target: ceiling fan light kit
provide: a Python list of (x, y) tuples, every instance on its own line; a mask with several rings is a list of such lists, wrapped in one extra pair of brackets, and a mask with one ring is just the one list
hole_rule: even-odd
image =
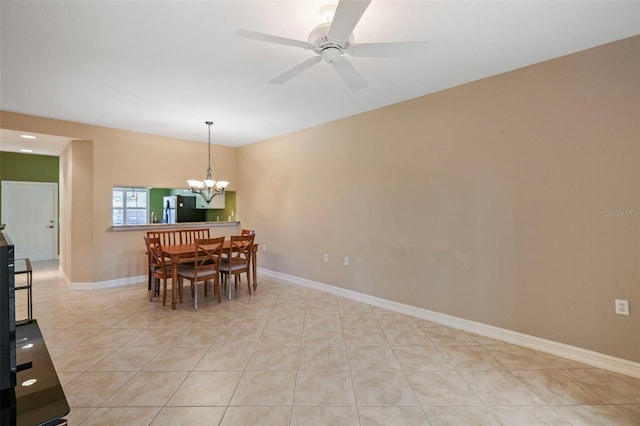
[[(318, 56), (312, 57), (268, 82), (272, 84), (283, 84), (315, 65), (322, 60), (331, 65), (340, 77), (351, 90), (356, 91), (365, 88), (368, 84), (344, 54), (355, 57), (410, 57), (424, 54), (429, 42), (423, 41), (359, 44), (354, 43), (353, 30), (369, 5), (370, 0), (340, 0), (336, 8), (332, 20), (317, 25), (309, 34), (307, 42), (268, 34), (245, 30), (237, 30), (235, 35), (245, 38), (295, 47), (315, 52)], [(321, 11), (322, 18), (330, 20), (332, 6), (324, 6)]]
[(335, 4), (327, 4), (320, 9), (320, 15), (322, 22), (330, 23), (332, 21), (335, 14), (336, 6)]

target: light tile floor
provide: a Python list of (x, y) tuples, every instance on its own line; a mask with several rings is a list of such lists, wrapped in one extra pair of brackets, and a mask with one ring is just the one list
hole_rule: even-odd
[[(195, 311), (189, 296), (175, 311), (147, 298), (146, 283), (106, 290), (70, 291), (60, 277), (57, 262), (34, 262), (34, 309), (70, 405), (70, 425), (472, 425), (640, 425), (640, 380), (447, 327), (268, 278), (259, 278), (258, 292), (249, 297), (244, 281), (234, 299), (218, 304), (202, 294), (199, 311)], [(17, 292), (17, 319), (26, 316), (25, 292)]]

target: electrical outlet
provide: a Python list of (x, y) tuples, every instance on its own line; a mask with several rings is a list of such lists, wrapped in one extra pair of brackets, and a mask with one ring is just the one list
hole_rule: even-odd
[(266, 252), (267, 250), (267, 245), (265, 244), (263, 244), (263, 251)]
[(621, 315), (629, 315), (629, 304), (628, 300), (616, 299), (615, 300), (615, 313)]
[(347, 266), (349, 265), (349, 257), (344, 257), (344, 265)]
[(324, 254), (324, 258), (323, 259), (325, 263), (328, 263), (329, 261), (329, 256), (328, 254)]

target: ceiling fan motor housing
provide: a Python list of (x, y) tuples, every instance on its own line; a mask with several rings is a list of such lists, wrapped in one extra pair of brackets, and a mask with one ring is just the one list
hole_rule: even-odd
[(331, 26), (330, 22), (317, 25), (310, 33), (307, 41), (315, 46), (314, 52), (322, 56), (325, 61), (326, 62), (331, 64), (338, 60), (342, 54), (354, 41), (354, 37), (352, 33), (346, 41), (331, 39), (328, 35)]

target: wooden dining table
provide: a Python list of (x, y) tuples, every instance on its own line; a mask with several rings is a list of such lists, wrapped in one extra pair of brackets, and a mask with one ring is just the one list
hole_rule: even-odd
[[(171, 277), (172, 279), (172, 309), (176, 309), (177, 303), (177, 288), (179, 264), (194, 260), (193, 259), (196, 248), (196, 244), (179, 244), (177, 245), (168, 245), (162, 247), (163, 254), (171, 259), (172, 271)], [(252, 273), (253, 284), (253, 288), (257, 290), (257, 261), (258, 243), (252, 244), (250, 264)], [(229, 253), (232, 248), (230, 240), (225, 239), (222, 249), (223, 253)], [(229, 299), (231, 299), (231, 289), (229, 284)]]

